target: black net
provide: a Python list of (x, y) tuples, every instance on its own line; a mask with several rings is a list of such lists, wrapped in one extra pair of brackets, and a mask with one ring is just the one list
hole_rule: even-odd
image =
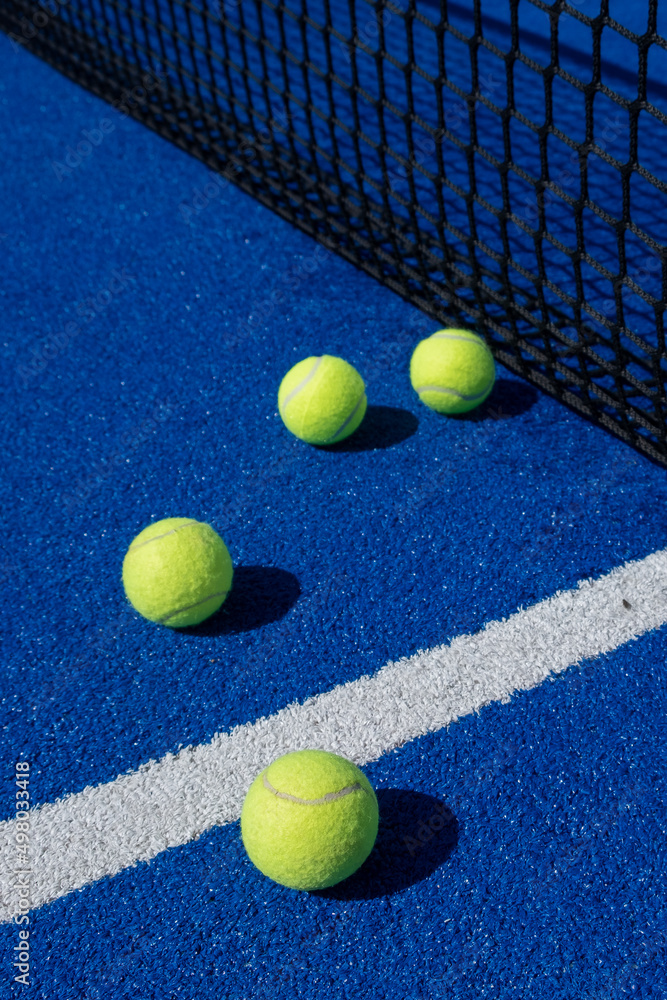
[(667, 462), (664, 311), (667, 286), (667, 160), (662, 151), (667, 115), (667, 50), (657, 0), (587, 0), (544, 2), (540, 0), (285, 0), (93, 0), (0, 0), (0, 26), (15, 44), (25, 46), (82, 85), (136, 117), (383, 282), (444, 325), (468, 325), (485, 334), (499, 361), (660, 461)]

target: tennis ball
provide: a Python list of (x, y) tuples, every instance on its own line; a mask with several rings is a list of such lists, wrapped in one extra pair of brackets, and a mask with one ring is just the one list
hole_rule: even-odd
[(212, 615), (223, 603), (231, 588), (233, 572), (232, 561), (223, 540), (210, 525), (187, 518), (167, 518), (150, 525), (137, 535), (128, 549), (123, 562), (122, 577), (126, 594), (133, 607), (142, 615), (151, 621), (175, 627), (196, 625)]
[(254, 780), (244, 801), (241, 817), (241, 829), (244, 846), (251, 860), (262, 873), (278, 883), (296, 889), (313, 890), (335, 885), (355, 872), (371, 853), (378, 831), (378, 806), (374, 790), (360, 769), (340, 756), (320, 750), (304, 750), (287, 754), (277, 759)]
[(309, 357), (298, 363), (285, 375), (279, 388), (278, 401), (280, 415), (287, 428), (297, 437), (310, 444), (325, 445), (344, 440), (358, 428), (365, 414), (367, 406), (364, 382), (356, 369), (343, 359), (328, 355)]
[(479, 405), (489, 396), (495, 381), (495, 366), (493, 356), (482, 338), (469, 331), (457, 329), (442, 329), (418, 344), (413, 353), (410, 365), (410, 377), (412, 385), (424, 404), (439, 413), (452, 414), (468, 412)]

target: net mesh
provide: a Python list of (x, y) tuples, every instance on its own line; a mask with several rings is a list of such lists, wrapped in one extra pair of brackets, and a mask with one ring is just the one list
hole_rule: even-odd
[(667, 159), (660, 153), (667, 116), (667, 35), (656, 0), (628, 4), (619, 0), (468, 0), (454, 4), (445, 0), (202, 0), (40, 0), (0, 0), (0, 26), (10, 37), (125, 113), (131, 114), (402, 295), (442, 325), (467, 325), (485, 335), (499, 361), (660, 462), (667, 462), (664, 317), (667, 273)]

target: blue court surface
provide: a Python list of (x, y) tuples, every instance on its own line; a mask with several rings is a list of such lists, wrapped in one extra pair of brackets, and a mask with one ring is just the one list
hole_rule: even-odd
[[(577, 1000), (581, 998), (667, 998), (666, 771), (667, 476), (664, 470), (502, 368), (490, 400), (468, 417), (444, 419), (421, 405), (406, 374), (413, 347), (435, 327), (424, 315), (163, 140), (93, 97), (0, 35), (0, 127), (4, 152), (0, 183), (0, 405), (2, 409), (2, 646), (3, 874), (0, 997), (29, 996), (46, 1000), (348, 998)], [(238, 792), (253, 761), (291, 745), (349, 749), (377, 791), (381, 819), (377, 846), (359, 873), (332, 889), (306, 894), (274, 885), (251, 866), (239, 838)], [(173, 631), (141, 619), (124, 598), (119, 572), (127, 545), (150, 522), (175, 515), (207, 521), (224, 537), (235, 564), (234, 587), (220, 612), (196, 628)], [(302, 357), (324, 353), (345, 356), (365, 378), (370, 409), (360, 431), (341, 445), (313, 449), (289, 435), (277, 414), (277, 388), (284, 373)], [(15, 787), (16, 761), (28, 761), (33, 824), (29, 986), (14, 980)], [(85, 133), (94, 138), (88, 156), (66, 160)], [(457, 683), (437, 681), (440, 656)]]

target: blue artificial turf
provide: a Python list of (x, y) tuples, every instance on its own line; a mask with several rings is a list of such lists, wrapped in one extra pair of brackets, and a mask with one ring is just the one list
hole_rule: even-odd
[[(1, 758), (9, 776), (19, 754), (31, 760), (36, 800), (49, 801), (369, 672), (392, 660), (452, 638), (665, 545), (665, 472), (500, 368), (496, 391), (481, 411), (466, 419), (444, 420), (419, 405), (406, 377), (411, 348), (434, 327), (406, 304), (231, 187), (221, 188), (201, 165), (0, 39), (0, 131), (7, 149), (0, 181), (1, 326), (0, 382), (4, 447), (0, 563), (4, 590)], [(665, 898), (660, 855), (664, 841), (664, 637), (661, 631), (531, 692), (399, 749), (366, 769), (384, 801), (385, 869), (370, 866), (336, 895), (297, 895), (265, 882), (244, 859), (235, 824), (55, 903), (34, 916), (34, 995), (45, 998), (355, 996), (374, 997), (664, 997)], [(119, 578), (123, 555), (134, 535), (152, 520), (177, 514), (210, 521), (224, 537), (237, 567), (235, 589), (220, 614), (196, 629), (174, 632), (143, 621), (125, 602)], [(282, 375), (297, 359), (323, 351), (345, 355), (367, 380), (370, 410), (360, 434), (334, 449), (314, 450), (289, 437), (276, 412), (276, 391)], [(114, 127), (66, 176), (52, 166), (106, 118)], [(444, 828), (413, 857), (402, 847), (445, 804)], [(15, 931), (2, 928), (7, 970)], [(10, 793), (0, 798), (3, 817), (14, 812)]]
[[(444, 731), (410, 743), (365, 769), (378, 791), (382, 822), (376, 850), (357, 875), (333, 890), (307, 894), (278, 887), (256, 872), (244, 856), (237, 824), (212, 830), (200, 839), (42, 909), (34, 918), (35, 996), (47, 998), (240, 998), (307, 997), (467, 1000), (470, 996), (504, 999), (515, 996), (570, 1000), (574, 997), (633, 997), (665, 999), (664, 970), (667, 953), (663, 868), (666, 798), (661, 776), (667, 763), (661, 720), (667, 710), (663, 634), (658, 632), (503, 705), (494, 705)], [(4, 965), (16, 931), (3, 927)]]

